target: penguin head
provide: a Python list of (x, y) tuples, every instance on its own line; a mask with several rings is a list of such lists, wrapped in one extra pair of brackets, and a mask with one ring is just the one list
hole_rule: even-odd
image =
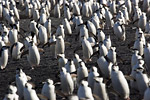
[(59, 70), (61, 70), (60, 73), (61, 74), (66, 74), (67, 72), (66, 68), (64, 67), (63, 67)]
[(25, 86), (25, 88), (30, 88), (31, 90), (32, 86), (30, 83), (26, 83)]
[(95, 82), (100, 83), (104, 82), (103, 81), (103, 78), (101, 77), (94, 77)]
[(52, 85), (53, 84), (53, 80), (49, 79), (47, 79), (46, 82), (47, 84)]
[(16, 68), (16, 74), (18, 74), (24, 71), (21, 70), (23, 69), (18, 68)]
[(10, 85), (9, 84), (8, 91), (10, 94), (13, 94), (17, 92), (17, 90), (16, 86)]
[(82, 80), (80, 84), (82, 86), (86, 86), (87, 87), (88, 86), (88, 82), (84, 80)]
[(115, 63), (112, 67), (112, 71), (119, 71), (119, 66), (116, 64)]
[(97, 68), (94, 66), (90, 68), (90, 72), (97, 72)]

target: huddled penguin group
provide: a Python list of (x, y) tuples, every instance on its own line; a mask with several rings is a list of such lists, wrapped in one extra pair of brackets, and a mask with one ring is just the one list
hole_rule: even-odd
[[(19, 67), (13, 72), (16, 72), (15, 79), (9, 83), (5, 96), (3, 96), (3, 100), (81, 100), (150, 100), (150, 67), (149, 63), (150, 57), (150, 45), (149, 41), (150, 35), (150, 0), (0, 0), (0, 69), (0, 73), (8, 69), (7, 66), (11, 60), (17, 64), (17, 61), (24, 59), (23, 61), (31, 67), (27, 69), (26, 68)], [(51, 56), (47, 55), (48, 58), (52, 60), (48, 63), (57, 63), (57, 69), (50, 68), (50, 70), (55, 70), (56, 77), (53, 79), (49, 77), (42, 83), (43, 87), (40, 87), (41, 92), (37, 91), (38, 86), (35, 86), (31, 77), (26, 74), (34, 72), (38, 68), (42, 68), (41, 62), (46, 62), (45, 58), (42, 56), (47, 54), (47, 52), (51, 52)], [(119, 46), (124, 46), (130, 50), (127, 52), (122, 49), (118, 50)], [(130, 53), (130, 63), (127, 63), (126, 58), (127, 53)], [(29, 20), (29, 26), (25, 25), (21, 20)], [(139, 98), (133, 99), (134, 92), (139, 95)], [(133, 39), (129, 40), (130, 35), (134, 35)], [(119, 53), (124, 51), (126, 53), (121, 56)], [(128, 64), (128, 67), (122, 68), (124, 64)], [(45, 73), (43, 74), (51, 75), (51, 73)], [(40, 82), (34, 79), (34, 82)], [(130, 40), (132, 43), (127, 44)], [(47, 69), (50, 65), (46, 65)], [(28, 28), (21, 28), (24, 26)], [(25, 69), (29, 72), (23, 70)]]

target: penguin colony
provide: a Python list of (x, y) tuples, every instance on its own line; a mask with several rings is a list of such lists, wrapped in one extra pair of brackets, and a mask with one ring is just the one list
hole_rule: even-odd
[[(24, 70), (25, 68), (19, 67), (11, 72), (16, 74), (13, 80), (9, 82), (5, 95), (3, 95), (3, 100), (61, 100), (59, 99), (68, 100), (132, 100), (131, 92), (134, 91), (140, 96), (137, 100), (150, 100), (150, 82), (149, 78), (150, 72), (150, 45), (146, 39), (149, 39), (150, 29), (150, 0), (77, 0), (12, 0), (0, 0), (0, 17), (1, 21), (0, 26), (0, 65), (1, 73), (8, 70), (7, 66), (10, 61), (17, 63), (23, 59), (26, 59), (24, 64), (29, 63), (30, 67), (25, 74)], [(55, 74), (55, 79), (49, 78), (42, 82), (41, 83), (40, 93), (37, 93), (36, 85), (32, 83), (33, 79), (37, 84), (40, 80), (34, 80), (34, 78), (27, 75), (26, 73), (36, 71), (36, 69), (41, 68), (40, 63), (45, 61), (41, 56), (47, 54), (47, 52), (51, 52), (51, 56), (46, 56), (53, 60), (51, 63), (57, 62), (56, 70)], [(125, 55), (119, 56), (117, 52), (117, 48), (122, 45), (124, 45), (132, 51), (132, 55), (130, 57), (130, 68), (125, 68), (129, 74), (127, 75), (120, 68), (127, 63), (124, 58)], [(134, 34), (133, 43), (125, 44), (128, 38), (128, 34)], [(26, 29), (20, 27), (24, 24), (19, 24), (24, 20), (29, 20), (29, 24)], [(60, 21), (57, 26), (54, 25), (53, 18)], [(120, 43), (115, 46), (114, 42), (111, 37), (115, 37), (115, 41)], [(78, 45), (76, 48), (71, 42), (75, 40)], [(65, 56), (71, 52), (74, 52), (69, 58)], [(41, 78), (45, 73), (37, 72)], [(128, 28), (134, 32), (132, 33), (127, 33)], [(68, 47), (72, 49), (72, 51), (67, 51)], [(26, 14), (21, 15), (24, 11)], [(52, 68), (48, 69), (52, 71)], [(49, 67), (48, 65), (44, 67)]]

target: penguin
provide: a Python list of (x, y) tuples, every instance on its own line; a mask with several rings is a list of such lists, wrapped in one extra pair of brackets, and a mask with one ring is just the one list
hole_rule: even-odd
[(79, 39), (82, 43), (83, 39), (82, 37), (85, 37), (87, 40), (89, 37), (88, 30), (85, 25), (81, 25), (80, 28), (80, 30)]
[(130, 0), (126, 0), (125, 3), (126, 8), (127, 6), (127, 10), (129, 14), (129, 18), (131, 16), (132, 10), (132, 4)]
[(106, 56), (108, 54), (108, 50), (106, 46), (105, 46), (103, 42), (99, 42), (99, 56)]
[(75, 24), (76, 26), (75, 25), (76, 33), (79, 33), (80, 29), (80, 24), (83, 24), (82, 16), (78, 16), (77, 18), (75, 17), (74, 21), (75, 19)]
[(68, 61), (65, 66), (65, 67), (67, 71), (67, 72), (71, 73), (76, 71), (76, 69), (74, 63), (71, 59), (68, 59)]
[(148, 0), (143, 0), (143, 7), (142, 5), (143, 9), (141, 9), (145, 12), (147, 12), (148, 9), (150, 5), (150, 1)]
[(59, 54), (64, 54), (65, 50), (65, 45), (63, 37), (61, 35), (56, 38), (57, 40), (56, 39), (55, 51), (55, 55), (56, 53), (55, 57)]
[(98, 66), (100, 69), (102, 73), (103, 77), (109, 79), (111, 75), (112, 70), (112, 66), (113, 64), (106, 55), (105, 57), (103, 56), (102, 56), (100, 57), (99, 58), (97, 61)]
[(44, 24), (44, 26), (47, 30), (47, 34), (48, 38), (51, 38), (51, 19), (47, 19), (47, 20)]
[(84, 2), (82, 8), (82, 15), (85, 17), (89, 17), (89, 2)]
[[(99, 22), (100, 23), (100, 21), (98, 16), (97, 13), (94, 13), (91, 19), (92, 21), (91, 21), (95, 26), (96, 27), (96, 30), (100, 28)], [(97, 31), (96, 32), (97, 32)]]
[(21, 70), (23, 69), (18, 68), (17, 67), (16, 72), (15, 80), (17, 88), (17, 92), (19, 96), (19, 100), (22, 100), (24, 97), (23, 90), (25, 86), (25, 84), (26, 84), (28, 80), (26, 74)]
[(46, 44), (48, 40), (48, 35), (47, 37), (48, 33), (47, 35), (47, 29), (42, 25), (40, 25), (39, 28), (39, 39), (41, 44)]
[(56, 100), (55, 85), (54, 87), (53, 80), (49, 79), (48, 78), (42, 88), (41, 94), (46, 97), (50, 100)]
[(79, 86), (80, 83), (83, 79), (88, 77), (88, 72), (87, 67), (86, 67), (84, 62), (82, 60), (80, 63), (79, 61), (79, 66), (77, 70), (77, 82)]
[(68, 60), (69, 59), (65, 58), (65, 54), (58, 54), (57, 56), (59, 69), (60, 69), (65, 66), (68, 61)]
[(96, 28), (94, 24), (90, 21), (88, 19), (87, 24), (89, 34), (90, 38), (91, 36), (95, 37), (96, 35)]
[(142, 14), (139, 19), (138, 23), (138, 27), (140, 27), (144, 32), (146, 24), (147, 20), (146, 13), (142, 12)]
[(144, 53), (144, 49), (143, 48), (144, 44), (142, 40), (141, 41), (141, 37), (137, 37), (139, 38), (137, 39), (136, 40), (134, 43), (133, 49), (137, 49), (138, 50), (140, 55), (142, 56)]
[(139, 58), (137, 62), (133, 67), (132, 65), (132, 70), (130, 76), (134, 79), (130, 80), (130, 83), (131, 89), (138, 90), (138, 87), (136, 79), (136, 72), (137, 74), (136, 70), (139, 69), (143, 69), (144, 71), (144, 60), (140, 59)]
[(150, 71), (150, 65), (149, 61), (150, 57), (150, 44), (148, 43), (147, 42), (144, 48), (144, 59), (146, 63), (146, 65), (149, 71)]
[(130, 20), (129, 19), (129, 15), (127, 9), (127, 7), (122, 7), (122, 12), (125, 20), (125, 24), (128, 25), (128, 23)]
[(45, 21), (46, 23), (47, 17), (45, 13), (42, 13), (40, 16), (39, 24), (40, 23), (42, 25), (44, 25)]
[(139, 92), (142, 97), (144, 96), (144, 93), (145, 91), (148, 87), (149, 79), (146, 73), (145, 74), (143, 69), (138, 70), (137, 68), (136, 73), (136, 80)]
[(12, 25), (15, 24), (14, 13), (12, 9), (11, 11), (10, 9), (9, 14), (6, 15), (6, 19), (9, 25), (10, 24)]
[(105, 34), (104, 33), (101, 29), (97, 29), (97, 34), (98, 42), (103, 42), (105, 38)]
[(20, 42), (17, 42), (15, 43), (11, 46), (11, 51), (10, 49), (11, 56), (13, 60), (19, 60), (21, 57), (21, 53), (24, 51), (22, 50), (24, 45)]
[(88, 87), (88, 82), (83, 80), (82, 80), (77, 92), (77, 94), (79, 98), (80, 99), (85, 98), (90, 100), (94, 100), (94, 98), (92, 94), (92, 91), (90, 87)]
[(97, 68), (94, 66), (90, 68), (90, 72), (89, 72), (87, 81), (88, 81), (89, 86), (93, 92), (94, 88), (94, 78), (99, 76), (99, 73), (97, 72)]
[(145, 33), (148, 33), (149, 35), (150, 31), (150, 21), (147, 21), (145, 28)]
[(103, 78), (101, 77), (95, 77), (94, 80), (94, 84), (93, 95), (95, 95), (102, 99), (103, 100), (109, 100), (108, 94), (106, 89), (106, 85), (107, 84), (103, 83)]
[[(144, 93), (144, 99), (142, 100), (149, 100), (150, 96), (149, 94), (150, 92), (150, 87), (148, 86)], [(148, 85), (149, 85), (149, 84), (148, 83)]]
[(31, 22), (30, 20), (30, 27), (29, 27), (31, 32), (35, 33), (37, 37), (39, 33), (39, 31), (37, 25), (37, 21), (36, 23), (33, 19)]
[(115, 66), (112, 66), (111, 78), (113, 89), (119, 94), (120, 98), (121, 100), (121, 98), (126, 100), (130, 100), (129, 96), (130, 94), (129, 86), (126, 79), (125, 78), (125, 77), (122, 72), (121, 70), (120, 72), (118, 66), (114, 65)]
[(63, 22), (64, 30), (66, 34), (67, 36), (67, 34), (70, 35), (72, 34), (72, 30), (69, 22), (67, 19), (68, 18), (64, 18)]
[(107, 56), (109, 60), (110, 58), (110, 60), (114, 65), (117, 61), (117, 60), (116, 56), (117, 58), (116, 47), (110, 47), (109, 51), (108, 49), (108, 53)]
[(65, 38), (64, 27), (64, 25), (60, 25), (57, 27), (56, 34), (56, 38), (61, 35), (62, 35), (63, 39)]
[(125, 26), (121, 23), (123, 22), (119, 22), (122, 20), (115, 22), (114, 26), (113, 27), (114, 33), (118, 38), (119, 39), (123, 41), (125, 41), (126, 37)]
[(28, 61), (31, 66), (31, 67), (33, 70), (35, 66), (39, 66), (40, 60), (40, 55), (37, 47), (33, 42), (32, 40), (29, 44), (28, 50), (28, 54), (27, 57)]
[(83, 57), (84, 61), (87, 61), (85, 62), (92, 60), (90, 58), (93, 53), (93, 50), (91, 45), (89, 41), (84, 37), (83, 38), (82, 43), (82, 47)]
[(9, 84), (8, 90), (8, 94), (6, 94), (3, 100), (19, 100), (19, 97), (16, 92), (17, 92), (17, 90), (16, 86), (10, 85)]
[(24, 100), (40, 100), (37, 95), (35, 90), (33, 88), (32, 90), (32, 85), (30, 83), (26, 83), (24, 89), (23, 90), (24, 96)]
[(56, 18), (60, 18), (61, 16), (60, 9), (60, 5), (58, 4), (56, 4), (54, 8), (54, 17)]
[(9, 41), (11, 45), (17, 42), (18, 42), (18, 33), (16, 25), (13, 25), (12, 29), (9, 31)]
[(37, 22), (40, 17), (40, 15), (38, 10), (34, 10), (33, 13), (33, 20)]
[[(53, 57), (55, 57), (56, 53), (55, 55), (55, 45), (57, 44), (51, 44), (50, 47), (50, 51)], [(50, 36), (49, 43), (51, 43), (56, 42), (56, 38), (55, 35), (51, 35), (53, 36)]]
[(131, 68), (132, 66), (133, 68), (134, 64), (135, 66), (138, 61), (138, 59), (142, 59), (143, 58), (139, 55), (139, 51), (138, 50), (134, 50), (134, 53), (132, 54), (131, 61)]
[(27, 17), (30, 18), (33, 16), (33, 11), (32, 13), (33, 9), (32, 11), (33, 8), (33, 5), (32, 5), (29, 3), (27, 3), (26, 10)]
[(0, 50), (0, 65), (1, 69), (5, 69), (8, 62), (8, 48), (10, 47), (6, 46), (3, 46)]
[(112, 19), (113, 17), (111, 13), (108, 9), (109, 8), (105, 8), (105, 14), (106, 24), (107, 28), (110, 28), (114, 26), (114, 21)]
[(116, 2), (117, 1), (112, 1), (109, 8), (111, 13), (113, 14), (111, 15), (113, 15), (117, 13)]
[(103, 42), (107, 49), (108, 51), (111, 47), (111, 42), (110, 35), (106, 36)]
[(79, 66), (79, 62), (83, 61), (81, 60), (83, 59), (80, 59), (79, 55), (75, 53), (74, 56), (73, 61), (75, 65), (75, 68), (78, 68)]
[(14, 13), (15, 18), (18, 20), (20, 20), (20, 16), (17, 8), (15, 7), (17, 6), (13, 6), (12, 9)]
[(71, 13), (69, 8), (67, 4), (66, 3), (64, 10), (64, 18), (65, 18), (69, 21), (71, 18)]
[(0, 4), (0, 18), (4, 17), (3, 16), (3, 7), (1, 2)]
[(80, 9), (77, 3), (75, 1), (73, 4), (73, 14), (79, 16), (80, 14)]
[(66, 70), (66, 68), (62, 67), (61, 70), (60, 74), (61, 86), (62, 91), (65, 95), (69, 95), (73, 94), (74, 86), (73, 80), (72, 79), (70, 73), (69, 74)]

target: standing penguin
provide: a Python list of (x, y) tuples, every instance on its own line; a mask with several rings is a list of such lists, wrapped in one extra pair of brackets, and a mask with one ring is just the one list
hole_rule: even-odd
[(110, 61), (108, 57), (106, 56), (102, 56), (98, 58), (100, 59), (97, 60), (97, 63), (102, 73), (103, 77), (109, 79), (111, 75), (112, 69), (112, 67), (113, 63), (111, 62)]
[(116, 51), (116, 47), (110, 47), (109, 51), (108, 52), (107, 56), (114, 65), (117, 61), (117, 57), (116, 59), (117, 56)]
[(49, 79), (48, 78), (43, 86), (41, 94), (44, 96), (45, 96), (50, 100), (56, 100), (55, 86), (53, 84), (53, 80)]
[(81, 61), (77, 70), (77, 81), (79, 86), (80, 83), (83, 79), (88, 77), (88, 72), (87, 67), (86, 67), (84, 62), (82, 61)]
[(146, 63), (146, 65), (148, 69), (149, 72), (150, 70), (150, 61), (149, 63), (150, 55), (150, 44), (148, 43), (146, 43), (144, 50), (144, 59)]
[(57, 3), (54, 8), (54, 17), (59, 18), (61, 17), (60, 9), (60, 5)]
[(119, 70), (118, 66), (114, 65), (112, 68), (111, 77), (112, 85), (115, 91), (119, 93), (120, 97), (121, 98), (126, 100), (130, 100), (129, 96), (130, 94), (129, 86), (128, 85), (127, 81), (124, 76), (122, 72), (120, 71)]
[(33, 42), (32, 40), (29, 45), (28, 50), (29, 52), (27, 57), (28, 61), (30, 64), (32, 69), (34, 69), (34, 67), (39, 65), (40, 61), (40, 55), (37, 47)]
[(16, 94), (17, 90), (17, 88), (15, 86), (11, 85), (9, 85), (8, 90), (8, 94), (4, 96), (6, 97), (2, 100), (19, 100), (19, 96)]
[(94, 80), (94, 87), (93, 94), (97, 96), (103, 100), (109, 100), (108, 94), (106, 90), (106, 86), (104, 82), (103, 84), (103, 78), (95, 77)]
[(12, 28), (9, 32), (9, 38), (10, 44), (14, 44), (14, 43), (18, 42), (18, 33), (16, 25), (14, 24)]
[(113, 27), (114, 33), (120, 40), (125, 41), (126, 37), (125, 34), (126, 36), (125, 27), (122, 23), (123, 22), (117, 21), (114, 25)]
[(83, 57), (84, 61), (90, 61), (91, 59), (90, 58), (93, 53), (93, 50), (91, 45), (89, 41), (84, 37), (83, 38), (82, 43)]
[(146, 13), (143, 12), (139, 19), (138, 23), (138, 27), (142, 29), (144, 32), (146, 24), (147, 20)]
[(84, 98), (91, 100), (94, 100), (94, 97), (92, 96), (92, 92), (90, 87), (88, 87), (88, 82), (83, 80), (82, 80), (77, 92), (77, 94), (79, 98), (79, 99)]
[(55, 48), (55, 55), (56, 53), (55, 57), (59, 54), (64, 54), (65, 50), (65, 45), (63, 37), (61, 35), (57, 37)]
[(0, 68), (3, 69), (5, 68), (8, 62), (8, 48), (10, 47), (6, 46), (3, 46), (0, 50)]
[[(150, 95), (150, 86), (147, 86), (149, 87), (145, 90), (144, 95), (144, 100), (149, 100), (150, 96), (149, 93)], [(148, 85), (149, 85), (149, 84), (148, 83)]]
[(24, 89), (24, 93), (23, 91), (24, 95), (24, 100), (40, 100), (37, 95), (35, 90), (33, 88), (32, 90), (32, 85), (30, 83), (26, 83)]
[(46, 44), (48, 40), (48, 35), (47, 37), (48, 33), (47, 35), (47, 29), (42, 25), (40, 25), (39, 30), (39, 39), (41, 44)]
[(65, 66), (65, 67), (67, 71), (67, 72), (71, 73), (76, 71), (76, 69), (74, 63), (71, 59), (68, 59), (68, 61)]
[(16, 71), (16, 77), (15, 75), (16, 79), (17, 92), (19, 96), (19, 100), (22, 100), (24, 97), (23, 90), (25, 86), (25, 84), (26, 84), (28, 80), (26, 74), (21, 70), (23, 69), (17, 68)]
[(60, 78), (61, 82), (61, 87), (62, 91), (64, 94), (69, 95), (73, 94), (74, 86), (73, 80), (72, 79), (70, 73), (69, 74), (66, 70), (66, 68), (62, 67), (61, 70), (60, 74), (61, 74)]
[(14, 43), (11, 47), (11, 51), (10, 49), (11, 56), (13, 60), (17, 60), (20, 59), (22, 51), (23, 45), (21, 42), (18, 42)]
[(136, 80), (139, 92), (142, 97), (144, 96), (144, 93), (145, 91), (148, 87), (149, 79), (146, 73), (144, 73), (144, 69), (140, 69), (139, 71), (137, 68), (136, 73)]
[(93, 67), (90, 68), (90, 73), (88, 75), (88, 82), (89, 86), (93, 92), (94, 86), (94, 78), (99, 76), (99, 73), (97, 72), (97, 68), (93, 66)]
[(63, 22), (64, 30), (66, 34), (71, 35), (72, 33), (71, 27), (69, 21), (66, 19), (68, 18), (64, 18)]

